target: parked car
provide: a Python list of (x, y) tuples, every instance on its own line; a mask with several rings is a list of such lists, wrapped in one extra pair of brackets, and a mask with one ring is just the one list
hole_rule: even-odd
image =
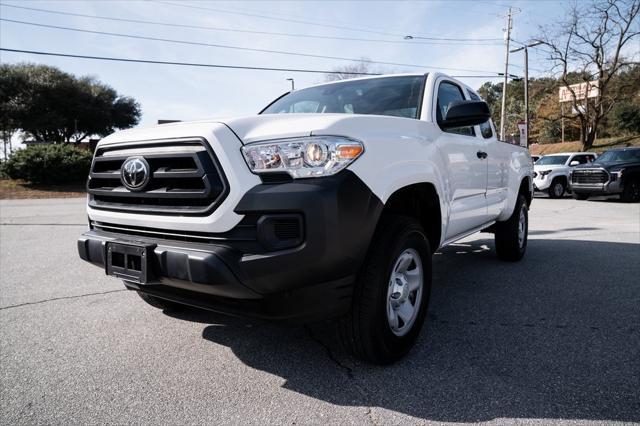
[(593, 195), (613, 195), (618, 194), (624, 202), (640, 202), (640, 147), (631, 147), (626, 148), (614, 149), (604, 152), (595, 162), (575, 167), (571, 174), (571, 188), (574, 198), (584, 200)]
[(545, 155), (534, 164), (534, 190), (548, 193), (550, 198), (559, 198), (563, 196), (568, 189), (569, 181), (569, 175), (572, 168), (581, 164), (587, 164), (595, 160), (598, 156), (594, 153), (586, 152), (576, 152), (574, 153), (562, 153)]
[(443, 73), (388, 76), (333, 82), (291, 92), (273, 102), (256, 116), (163, 125), (153, 128), (120, 131), (99, 141), (87, 183), (90, 230), (78, 238), (79, 257), (124, 280), (126, 288), (137, 291), (145, 301), (156, 308), (175, 309), (189, 305), (230, 314), (300, 322), (336, 317), (345, 343), (356, 356), (375, 363), (389, 363), (403, 356), (413, 346), (426, 316), (431, 286), (431, 256), (437, 249), (481, 230), (495, 233), (497, 257), (509, 261), (521, 260), (527, 247), (529, 206), (532, 199), (532, 163), (527, 149), (497, 141), (488, 106), (470, 88)]
[(531, 155), (532, 160), (534, 164), (543, 156), (540, 155)]

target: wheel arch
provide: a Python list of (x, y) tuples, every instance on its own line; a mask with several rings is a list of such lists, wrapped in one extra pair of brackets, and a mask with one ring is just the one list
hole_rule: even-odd
[(434, 184), (427, 182), (421, 182), (408, 185), (397, 189), (390, 195), (385, 204), (382, 212), (382, 216), (390, 214), (406, 215), (414, 218), (419, 221), (424, 230), (427, 235), (432, 252), (435, 252), (440, 246), (443, 233), (443, 215), (440, 196)]
[(527, 201), (527, 206), (530, 206), (533, 198), (532, 185), (531, 178), (528, 176), (524, 176), (526, 177), (522, 178), (518, 192), (518, 195), (522, 194), (523, 195), (524, 195)]
[(533, 199), (533, 187), (532, 178), (529, 174), (523, 173), (516, 180), (516, 176), (513, 177), (514, 181), (509, 187), (507, 201), (503, 211), (500, 214), (497, 219), (498, 222), (506, 221), (514, 211), (519, 195), (524, 195), (527, 200), (527, 205), (530, 206)]

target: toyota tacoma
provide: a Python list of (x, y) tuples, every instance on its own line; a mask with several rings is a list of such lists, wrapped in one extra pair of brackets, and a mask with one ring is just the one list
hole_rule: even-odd
[(255, 116), (160, 125), (152, 128), (121, 131), (107, 137), (98, 143), (87, 183), (89, 230), (78, 239), (79, 257), (102, 268), (109, 275), (122, 279), (126, 288), (137, 291), (144, 301), (160, 309), (175, 309), (187, 305), (229, 314), (291, 322), (336, 319), (344, 344), (356, 356), (374, 363), (390, 363), (402, 357), (413, 345), (425, 320), (431, 287), (432, 254), (440, 248), (478, 231), (494, 232), (497, 256), (510, 262), (521, 259), (527, 247), (528, 210), (532, 197), (532, 160), (526, 149), (498, 141), (487, 104), (469, 87), (445, 75), (436, 73), (382, 76), (327, 83), (284, 94)]

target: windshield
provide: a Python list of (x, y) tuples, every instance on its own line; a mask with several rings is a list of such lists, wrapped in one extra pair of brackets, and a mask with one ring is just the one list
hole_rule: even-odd
[(598, 158), (598, 162), (619, 162), (636, 161), (640, 161), (640, 149), (636, 149), (634, 150), (617, 150), (607, 151)]
[(331, 113), (384, 115), (411, 118), (418, 118), (420, 101), (425, 76), (400, 76), (348, 81), (308, 88), (294, 91), (277, 100), (266, 108), (262, 113), (267, 114), (302, 113)]
[(535, 162), (535, 165), (564, 165), (568, 159), (569, 157), (570, 156), (562, 155), (556, 155), (552, 156), (545, 156), (541, 158)]

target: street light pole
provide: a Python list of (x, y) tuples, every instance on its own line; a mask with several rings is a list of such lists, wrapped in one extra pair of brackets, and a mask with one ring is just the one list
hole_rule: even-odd
[(287, 78), (286, 80), (291, 82), (291, 91), (294, 91), (295, 90), (294, 83), (294, 79), (292, 78)]
[(524, 119), (525, 123), (526, 143), (526, 147), (529, 147), (529, 89), (528, 66), (528, 48), (536, 46), (542, 44), (542, 41), (537, 41), (518, 48), (511, 51), (512, 54), (524, 49), (524, 80), (525, 78), (524, 87), (525, 116)]
[(525, 146), (528, 150), (529, 146), (529, 89), (528, 66), (528, 46), (525, 46), (524, 51), (524, 59), (525, 63), (524, 74), (525, 81), (524, 86), (524, 91), (525, 113)]
[(511, 36), (512, 22), (512, 17), (513, 11), (510, 6), (507, 18), (507, 24), (505, 36), (506, 45), (505, 54), (505, 68), (502, 92), (501, 116), (500, 129), (500, 140), (505, 141), (505, 127), (506, 99), (506, 95), (509, 71), (508, 72), (509, 50), (509, 45)]

